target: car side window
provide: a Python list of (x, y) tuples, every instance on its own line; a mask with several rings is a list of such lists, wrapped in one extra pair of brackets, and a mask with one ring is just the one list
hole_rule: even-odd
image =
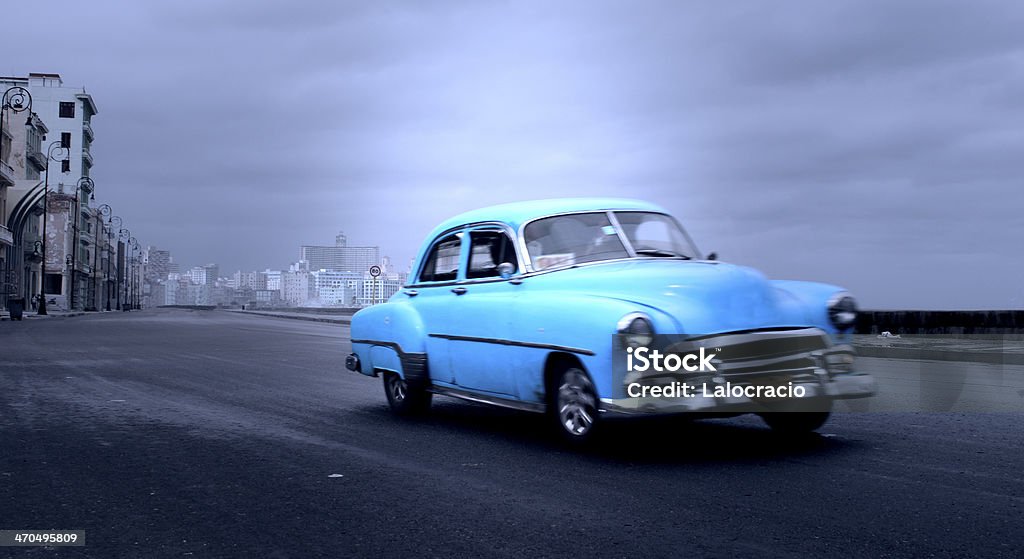
[(518, 270), (517, 258), (512, 240), (502, 231), (471, 231), (470, 236), (470, 249), (466, 277), (471, 279), (495, 277), (500, 276), (498, 265), (505, 262), (512, 263), (514, 271)]
[(427, 257), (421, 271), (419, 278), (419, 282), (453, 281), (457, 279), (459, 266), (459, 259), (462, 234), (458, 233), (446, 237), (436, 242)]

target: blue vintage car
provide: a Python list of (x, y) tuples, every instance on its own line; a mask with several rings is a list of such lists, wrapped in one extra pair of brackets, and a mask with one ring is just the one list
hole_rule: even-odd
[[(434, 394), (548, 414), (559, 432), (572, 442), (590, 439), (607, 417), (695, 412), (721, 416), (757, 412), (776, 430), (813, 431), (826, 422), (834, 399), (871, 396), (876, 389), (872, 376), (855, 370), (850, 334), (856, 318), (855, 300), (839, 287), (811, 282), (768, 280), (759, 272), (702, 255), (676, 220), (656, 204), (624, 199), (557, 199), (507, 204), (468, 212), (443, 222), (429, 235), (416, 258), (409, 283), (386, 303), (364, 309), (352, 316), (352, 350), (346, 368), (383, 379), (387, 399), (394, 413), (409, 414), (426, 411)], [(660, 370), (652, 356), (663, 357)]]

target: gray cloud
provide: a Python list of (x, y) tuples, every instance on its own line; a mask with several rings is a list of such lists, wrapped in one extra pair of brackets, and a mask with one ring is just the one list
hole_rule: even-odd
[(700, 245), (775, 276), (843, 283), (871, 307), (1024, 307), (1019, 242), (1024, 236), (1020, 197), (1024, 167), (1017, 152), (1024, 139), (1024, 8), (1013, 2), (558, 2), (251, 3), (223, 0), (212, 2), (97, 3), (45, 2), (11, 8), (8, 22), (46, 18), (48, 35), (31, 25), (6, 27), (4, 73), (60, 72), (68, 85), (85, 85), (101, 108), (94, 122), (97, 196), (111, 204), (141, 241), (170, 249), (185, 266), (216, 260), (224, 270), (287, 266), (303, 243), (327, 243), (343, 228), (354, 244), (378, 244), (399, 263), (407, 262), (430, 227), (456, 212), (517, 199), (594, 195), (634, 196), (661, 203), (680, 216)]

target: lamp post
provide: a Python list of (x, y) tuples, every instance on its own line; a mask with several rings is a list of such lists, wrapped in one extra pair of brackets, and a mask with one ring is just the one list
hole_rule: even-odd
[[(41, 241), (37, 240), (33, 244), (33, 252), (26, 258), (29, 262), (33, 263), (42, 261), (41, 251), (43, 244)], [(26, 265), (25, 282), (25, 291), (26, 295), (31, 292), (32, 288), (31, 286), (29, 269)]]
[[(114, 236), (115, 226), (118, 234), (123, 223), (122, 220), (119, 216), (112, 216), (108, 219), (108, 223), (110, 226), (110, 233), (111, 237), (110, 244), (110, 250), (116, 258), (116, 253), (113, 246), (113, 238), (120, 238)], [(115, 288), (113, 293), (116, 303), (116, 309), (121, 311), (119, 293), (120, 295), (120, 261), (117, 261), (116, 265), (117, 269), (114, 279)], [(109, 266), (109, 257), (108, 259), (108, 268)], [(114, 222), (116, 219), (116, 226)], [(108, 287), (108, 294), (110, 293)]]
[(71, 264), (70, 295), (70, 306), (71, 310), (75, 309), (76, 290), (75, 289), (75, 278), (77, 271), (77, 257), (79, 250), (79, 235), (80, 207), (81, 191), (89, 192), (94, 200), (94, 183), (90, 177), (82, 177), (76, 182), (75, 196), (73, 230), (73, 246)]
[[(107, 239), (107, 246), (106, 250), (108, 256), (107, 261), (106, 272), (104, 278), (104, 285), (109, 277), (109, 257), (110, 237), (111, 231), (107, 224), (103, 222), (102, 218), (111, 218), (112, 208), (107, 204), (103, 204), (98, 207), (97, 220), (96, 241), (97, 239), (94, 263), (98, 264), (99, 260), (99, 245), (98, 240), (101, 229)], [(94, 293), (97, 298), (99, 297), (99, 284), (98, 280), (99, 272), (99, 266), (97, 265), (94, 271)], [(109, 290), (104, 286), (104, 291), (106, 302), (106, 310), (110, 312), (109, 295)], [(98, 310), (100, 305), (96, 305)]]
[[(38, 315), (47, 315), (46, 300), (46, 269), (47, 257), (46, 253), (47, 243), (48, 201), (48, 186), (49, 166), (50, 160), (66, 162), (70, 154), (69, 147), (63, 144), (61, 140), (51, 142), (47, 150), (47, 154), (44, 185), (43, 210), (43, 233), (41, 274), (42, 276), (42, 289), (40, 303), (37, 312)], [(62, 151), (65, 157), (62, 160), (57, 158)], [(63, 165), (62, 163), (62, 167), (70, 167)]]
[[(14, 113), (18, 113), (28, 110), (30, 111), (32, 107), (32, 98), (28, 90), (19, 86), (14, 86), (9, 88), (4, 92), (0, 101), (0, 130), (2, 132), (5, 113), (9, 110)], [(31, 120), (31, 113), (27, 122)]]
[(103, 299), (105, 302), (105, 311), (111, 311), (111, 291), (110, 287), (111, 277), (112, 242), (113, 234), (113, 230), (111, 226), (103, 223), (102, 227), (106, 240), (106, 246), (104, 250), (106, 254), (106, 262), (104, 278), (102, 283)]
[[(74, 269), (74, 259), (72, 255), (68, 254), (65, 258), (65, 268), (69, 271), (69, 275), (70, 279), (73, 279)], [(73, 301), (73, 292), (68, 292), (71, 296), (71, 302), (69, 305), (69, 310), (74, 310)]]
[[(127, 251), (125, 251), (125, 261), (129, 268), (127, 271), (119, 271), (119, 278), (123, 273), (124, 279), (124, 296), (122, 299), (122, 294), (120, 288), (118, 294), (119, 300), (123, 300), (120, 307), (122, 311), (126, 311), (130, 310), (127, 295), (130, 288), (130, 261), (128, 258)], [(131, 232), (127, 229), (120, 229), (118, 234), (119, 244), (125, 244), (127, 249), (127, 243), (121, 243), (121, 241), (126, 241), (131, 238)], [(119, 248), (119, 257), (120, 255), (120, 246)]]
[[(7, 111), (9, 110), (15, 113), (30, 110), (32, 105), (32, 99), (28, 90), (19, 86), (14, 86), (5, 90), (0, 101), (0, 135), (4, 129), (4, 118)], [(0, 278), (4, 285), (4, 297), (0, 305), (6, 305), (8, 292), (9, 278), (6, 272)], [(31, 112), (29, 118), (29, 122), (31, 119)], [(0, 219), (4, 219), (1, 215)]]
[(132, 309), (136, 310), (139, 309), (140, 284), (141, 280), (139, 256), (141, 256), (141, 247), (135, 238), (131, 237), (129, 240), (132, 252), (133, 273), (132, 282), (132, 290), (130, 293), (130, 298), (132, 302)]

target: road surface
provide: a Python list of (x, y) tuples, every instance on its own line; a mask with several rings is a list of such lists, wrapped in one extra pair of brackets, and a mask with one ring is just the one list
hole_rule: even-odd
[[(796, 440), (778, 439), (755, 416), (716, 421), (619, 423), (597, 448), (576, 452), (561, 447), (539, 416), (437, 398), (430, 417), (400, 420), (389, 414), (379, 380), (343, 370), (349, 348), (347, 326), (219, 312), (162, 309), (0, 324), (0, 530), (78, 529), (87, 532), (84, 548), (0, 547), (0, 557), (244, 557), (289, 558), (368, 556), (502, 557), (703, 556), (1021, 557), (1024, 552), (1024, 429), (1021, 412), (840, 412), (816, 435)], [(884, 385), (895, 386), (904, 373), (916, 387), (926, 366), (910, 361), (863, 359), (862, 367), (878, 369)], [(1020, 367), (981, 371), (1002, 378), (1020, 374)], [(952, 371), (985, 365), (956, 363)]]

